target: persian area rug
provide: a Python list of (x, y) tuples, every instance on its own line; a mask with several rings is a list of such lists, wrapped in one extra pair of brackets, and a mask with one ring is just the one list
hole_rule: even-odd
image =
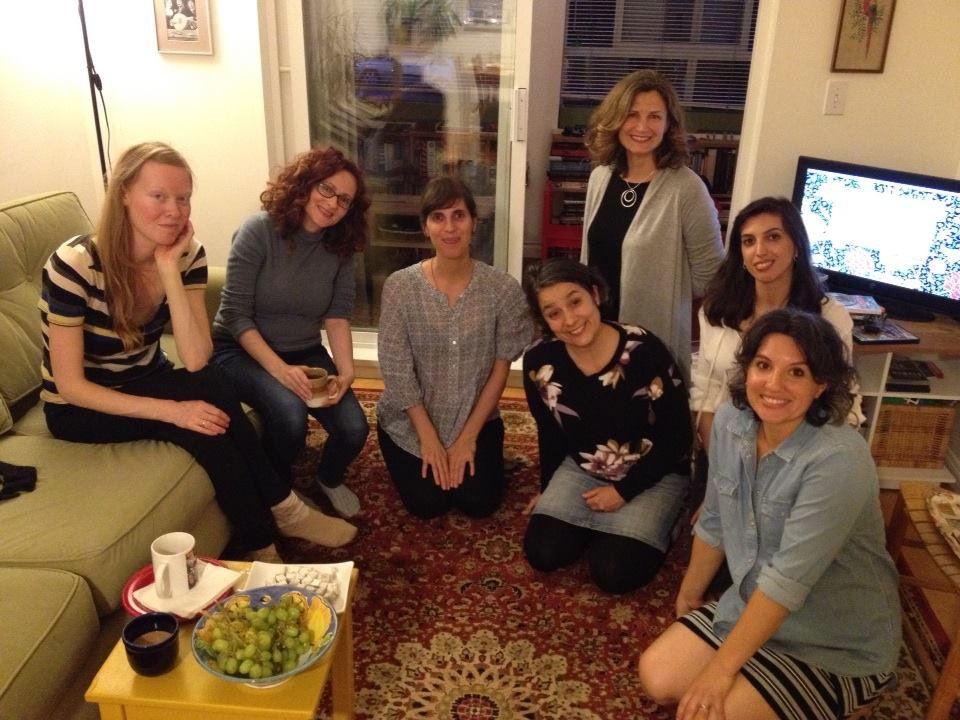
[[(356, 710), (358, 720), (665, 720), (674, 716), (644, 697), (636, 677), (637, 656), (673, 621), (673, 601), (689, 556), (690, 544), (686, 533), (671, 551), (664, 569), (648, 587), (620, 598), (604, 594), (591, 583), (584, 562), (547, 576), (533, 571), (523, 557), (522, 540), (528, 519), (520, 512), (538, 487), (536, 428), (523, 400), (505, 400), (500, 405), (505, 424), (509, 487), (503, 507), (491, 518), (476, 521), (457, 513), (427, 522), (410, 517), (404, 510), (385, 469), (376, 439), (374, 406), (379, 393), (361, 390), (357, 395), (370, 420), (371, 432), (365, 450), (351, 467), (346, 482), (361, 498), (358, 538), (347, 548), (332, 550), (297, 545), (281, 548), (289, 562), (332, 562), (353, 559), (361, 573), (354, 611)], [(885, 696), (873, 718), (893, 719), (920, 718), (930, 693), (911, 655), (902, 652), (900, 689)], [(298, 462), (295, 475), (301, 482), (313, 475), (323, 441), (323, 430), (313, 425), (308, 447)], [(318, 719), (327, 718), (328, 696), (318, 710)]]

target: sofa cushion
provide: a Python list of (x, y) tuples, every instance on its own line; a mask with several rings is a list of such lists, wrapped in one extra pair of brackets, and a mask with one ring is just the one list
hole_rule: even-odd
[(169, 444), (155, 441), (108, 444), (84, 444), (55, 440), (47, 434), (25, 435), (18, 431), (27, 424), (41, 429), (39, 408), (34, 408), (0, 440), (0, 460), (16, 464), (37, 466), (38, 478), (36, 490), (0, 504), (0, 525), (3, 529), (3, 541), (0, 545), (0, 566), (56, 568), (76, 573), (88, 582), (98, 612), (103, 615), (119, 606), (122, 587), (132, 573), (150, 561), (149, 543), (161, 534), (176, 530), (192, 531), (210, 522), (211, 514), (219, 521), (214, 530), (197, 539), (199, 554), (219, 556), (228, 541), (226, 521), (215, 504), (213, 487), (206, 473), (187, 452)]
[(0, 615), (3, 619), (3, 630), (0, 634), (0, 717), (24, 719), (50, 717), (57, 702), (73, 681), (73, 668), (81, 666), (99, 631), (99, 623), (89, 589), (83, 579), (74, 574), (59, 570), (0, 568)]
[(53, 250), (71, 236), (90, 232), (92, 225), (74, 193), (63, 192), (35, 196), (0, 205), (0, 346), (3, 350), (3, 360), (0, 364), (0, 398), (11, 406), (34, 391), (39, 386), (42, 342), (38, 306), (42, 267)]

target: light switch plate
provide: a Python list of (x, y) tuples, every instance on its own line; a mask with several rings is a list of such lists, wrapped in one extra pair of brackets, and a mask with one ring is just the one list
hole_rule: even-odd
[(844, 115), (847, 96), (848, 81), (832, 79), (828, 81), (824, 100), (823, 113), (826, 115)]

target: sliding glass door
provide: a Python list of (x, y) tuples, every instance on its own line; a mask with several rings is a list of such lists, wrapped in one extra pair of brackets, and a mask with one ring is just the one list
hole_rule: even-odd
[[(525, 106), (520, 106), (529, 69), (525, 65), (518, 74), (518, 37), (528, 33), (518, 33), (517, 0), (306, 0), (286, 13), (292, 107), (298, 113), (296, 98), (301, 71), (305, 98), (306, 121), (285, 122), (285, 135), (297, 135), (297, 123), (307, 134), (287, 139), (288, 156), (312, 146), (334, 145), (359, 162), (372, 198), (370, 243), (357, 270), (357, 304), (354, 327), (377, 328), (382, 283), (390, 273), (429, 256), (431, 249), (418, 226), (419, 196), (428, 180), (437, 175), (455, 175), (467, 183), (476, 195), (480, 220), (474, 239), (474, 257), (517, 273), (522, 243), (523, 171), (525, 163)], [(298, 22), (303, 34), (299, 46), (296, 40)]]

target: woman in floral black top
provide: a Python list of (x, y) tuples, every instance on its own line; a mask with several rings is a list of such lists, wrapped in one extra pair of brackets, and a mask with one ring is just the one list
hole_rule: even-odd
[(691, 432), (686, 390), (677, 366), (663, 342), (642, 328), (602, 321), (599, 308), (606, 296), (606, 283), (596, 271), (568, 258), (555, 258), (529, 270), (523, 284), (533, 316), (538, 319), (546, 337), (526, 351), (523, 363), (527, 401), (538, 426), (542, 492), (532, 499), (526, 510), (531, 516), (523, 547), (532, 567), (547, 572), (572, 563), (585, 552), (594, 581), (607, 592), (624, 593), (648, 583), (660, 569), (687, 490)]

